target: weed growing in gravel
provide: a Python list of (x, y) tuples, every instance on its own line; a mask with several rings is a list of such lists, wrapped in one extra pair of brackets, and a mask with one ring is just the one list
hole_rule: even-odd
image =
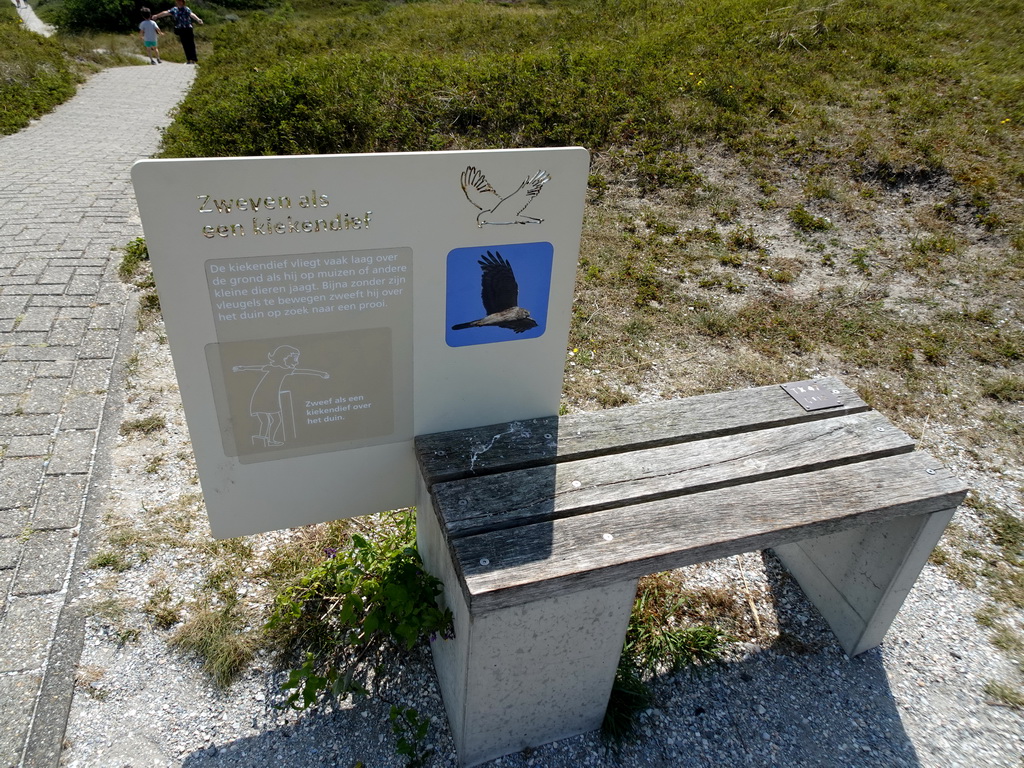
[(150, 265), (148, 249), (144, 238), (136, 238), (121, 248), (124, 254), (118, 268), (119, 277), (125, 282), (132, 284), (141, 291), (139, 302), (140, 310), (137, 327), (138, 332), (145, 330), (160, 310), (159, 298)]
[(432, 750), (426, 745), (426, 738), (431, 722), (429, 717), (421, 717), (415, 708), (392, 705), (389, 714), (392, 732), (397, 738), (396, 752), (407, 759), (407, 768), (420, 768), (432, 754)]
[(93, 665), (78, 668), (75, 674), (75, 685), (84, 690), (86, 694), (95, 699), (101, 701), (107, 699), (107, 693), (103, 689), (101, 683), (105, 670), (99, 666)]
[[(1024, 522), (1000, 506), (971, 492), (965, 501), (965, 506), (971, 509), (991, 535), (988, 539), (968, 538), (958, 524), (949, 525), (944, 541), (961, 548), (960, 558), (951, 556), (946, 547), (938, 547), (930, 559), (943, 568), (950, 577), (970, 587), (975, 585), (977, 573), (988, 592), (988, 602), (974, 615), (978, 624), (990, 630), (990, 641), (1013, 661), (1024, 675), (1024, 638), (1012, 614), (1024, 608)], [(993, 690), (985, 689), (989, 695), (1005, 704), (1012, 699), (1014, 688), (1008, 683), (989, 683)], [(1006, 700), (998, 692), (1006, 694)]]
[(179, 602), (174, 600), (171, 590), (166, 586), (161, 586), (152, 594), (143, 607), (143, 611), (151, 617), (156, 628), (163, 630), (171, 628), (181, 620), (181, 606)]
[(93, 569), (108, 568), (116, 572), (122, 572), (131, 568), (131, 564), (124, 555), (118, 552), (105, 551), (97, 554), (89, 560), (88, 567)]
[(93, 615), (107, 626), (110, 635), (115, 638), (119, 647), (137, 640), (141, 634), (140, 628), (129, 624), (129, 616), (132, 603), (124, 598), (111, 597), (98, 600), (91, 604), (91, 610)]
[(982, 391), (983, 395), (999, 401), (1008, 402), (1019, 402), (1024, 401), (1024, 377), (1010, 374), (999, 377), (994, 381), (984, 387)]
[(144, 238), (139, 237), (131, 241), (121, 248), (123, 254), (122, 259), (118, 267), (118, 275), (124, 282), (130, 282), (142, 272), (144, 264), (149, 261), (148, 249)]
[(697, 668), (720, 660), (723, 646), (732, 638), (726, 632), (710, 624), (690, 622), (694, 612), (703, 613), (700, 606), (715, 605), (722, 619), (728, 616), (735, 603), (731, 596), (717, 591), (689, 592), (681, 589), (668, 574), (657, 574), (640, 580), (602, 731), (615, 742), (628, 735), (635, 723), (635, 718), (652, 698), (646, 680), (653, 675), (664, 671), (675, 672), (685, 668)]
[(909, 256), (903, 262), (908, 269), (937, 268), (942, 266), (948, 257), (958, 251), (959, 246), (955, 238), (949, 235), (937, 234), (912, 239)]

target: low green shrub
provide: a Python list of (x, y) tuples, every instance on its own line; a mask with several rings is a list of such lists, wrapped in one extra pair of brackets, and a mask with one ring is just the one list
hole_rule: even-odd
[(100, 31), (126, 31), (135, 29), (141, 19), (134, 0), (63, 0), (60, 6), (53, 9), (53, 20), (62, 30), (71, 31), (93, 30)]
[(57, 105), (74, 95), (78, 78), (69, 66), (58, 43), (25, 29), (16, 13), (12, 19), (13, 6), (7, 5), (0, 17), (0, 121), (0, 135), (12, 134), (28, 125), (30, 121), (51, 110)]
[(402, 52), (358, 53), (345, 51), (306, 57), (290, 56), (239, 73), (232, 79), (201, 78), (165, 136), (165, 156), (223, 156), (426, 150), (475, 147), (559, 146), (564, 145), (605, 146), (640, 130), (630, 117), (641, 111), (647, 115), (647, 125), (665, 118), (665, 109), (651, 89), (641, 84), (649, 79), (643, 68), (596, 51), (500, 54), (474, 59)]

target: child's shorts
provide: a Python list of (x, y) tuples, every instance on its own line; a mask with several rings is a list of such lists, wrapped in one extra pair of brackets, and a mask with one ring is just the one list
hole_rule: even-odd
[(157, 42), (155, 41), (144, 41), (144, 46), (148, 48), (153, 47), (157, 47)]

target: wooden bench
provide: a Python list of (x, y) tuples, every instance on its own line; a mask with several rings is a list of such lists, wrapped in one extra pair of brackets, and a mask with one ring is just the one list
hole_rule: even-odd
[(562, 417), (544, 418), (417, 437), (416, 447), (421, 473), (418, 506), (418, 544), (427, 569), (444, 581), (444, 597), (454, 616), (456, 638), (433, 643), (435, 665), (461, 763), (467, 766), (600, 727), (608, 700), (639, 576), (771, 547), (830, 625), (851, 657), (879, 644), (966, 490), (962, 483), (836, 378), (803, 385), (784, 385), (808, 402), (802, 404), (779, 385)]

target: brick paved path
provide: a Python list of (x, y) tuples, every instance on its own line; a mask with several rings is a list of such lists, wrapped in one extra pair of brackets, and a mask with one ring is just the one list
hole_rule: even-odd
[(0, 677), (0, 768), (55, 765), (63, 737), (75, 664), (80, 651), (81, 623), (67, 599), (79, 541), (102, 488), (104, 439), (118, 429), (105, 414), (117, 409), (110, 385), (119, 377), (119, 359), (131, 337), (124, 318), (133, 316), (129, 295), (117, 279), (118, 247), (142, 234), (129, 177), (132, 162), (155, 153), (169, 111), (182, 97), (193, 80), (194, 68), (169, 63), (104, 70), (90, 79), (72, 100), (16, 135), (0, 137)]

